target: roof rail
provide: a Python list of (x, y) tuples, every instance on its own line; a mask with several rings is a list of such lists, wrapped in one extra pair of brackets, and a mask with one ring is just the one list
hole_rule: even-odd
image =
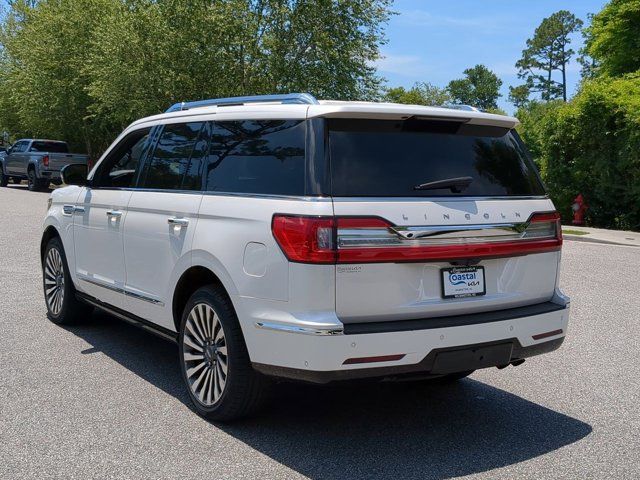
[(288, 94), (261, 95), (251, 96), (245, 96), (211, 99), (188, 102), (182, 102), (172, 105), (166, 112), (171, 112), (203, 107), (210, 106), (232, 106), (249, 104), (264, 103), (299, 104), (319, 104), (318, 100), (310, 94), (306, 93), (292, 93)]
[(471, 105), (461, 104), (445, 104), (441, 106), (444, 108), (459, 110), (464, 111), (483, 112), (480, 109)]

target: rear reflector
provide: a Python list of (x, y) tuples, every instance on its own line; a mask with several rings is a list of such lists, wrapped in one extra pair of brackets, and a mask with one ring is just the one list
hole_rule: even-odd
[(293, 262), (326, 264), (349, 263), (420, 262), (509, 257), (530, 254), (557, 251), (561, 249), (562, 239), (559, 213), (555, 212), (534, 213), (527, 222), (519, 224), (491, 225), (474, 225), (442, 227), (446, 232), (434, 232), (438, 227), (430, 227), (397, 233), (402, 229), (379, 217), (319, 217), (284, 215), (274, 214), (272, 225), (274, 237), (288, 259)]
[(396, 354), (394, 355), (377, 356), (369, 357), (359, 357), (346, 359), (343, 363), (343, 365), (357, 364), (368, 363), (374, 363), (383, 362), (396, 361), (400, 360), (405, 357), (405, 354)]
[(563, 329), (559, 329), (555, 330), (534, 335), (531, 337), (535, 340), (539, 340), (550, 337), (562, 334), (563, 333)]

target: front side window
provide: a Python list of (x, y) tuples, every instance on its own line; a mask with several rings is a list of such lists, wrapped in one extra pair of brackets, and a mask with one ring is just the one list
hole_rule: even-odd
[(20, 141), (15, 144), (14, 145), (11, 150), (11, 153), (20, 153), (25, 151), (27, 147), (28, 143), (27, 141)]
[(213, 192), (242, 193), (288, 195), (304, 195), (305, 179), (305, 122), (298, 120), (245, 120), (213, 122), (206, 172), (206, 190)]
[(97, 173), (94, 183), (96, 187), (113, 188), (121, 188), (134, 187), (140, 165), (149, 146), (149, 139), (150, 129), (146, 128), (133, 132), (126, 137), (114, 148), (103, 162)]
[(200, 134), (205, 122), (194, 122), (190, 123), (172, 124), (165, 125), (154, 152), (145, 168), (140, 184), (141, 188), (179, 190), (199, 190), (201, 186), (201, 158), (203, 157), (206, 143), (205, 135)]

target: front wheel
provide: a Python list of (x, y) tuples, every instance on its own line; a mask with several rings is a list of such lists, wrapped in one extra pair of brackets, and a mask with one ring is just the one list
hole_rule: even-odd
[(262, 405), (268, 386), (268, 380), (253, 370), (238, 320), (232, 305), (224, 291), (213, 286), (208, 286), (199, 289), (191, 296), (183, 312), (179, 336), (179, 351), (181, 371), (190, 397), (198, 413), (208, 419), (215, 421), (230, 421), (250, 414)]
[(54, 323), (61, 325), (73, 324), (88, 317), (91, 313), (92, 308), (78, 300), (75, 295), (75, 290), (69, 272), (63, 247), (61, 241), (58, 237), (53, 237), (48, 243), (45, 249), (42, 265), (43, 271), (43, 286), (48, 318)]

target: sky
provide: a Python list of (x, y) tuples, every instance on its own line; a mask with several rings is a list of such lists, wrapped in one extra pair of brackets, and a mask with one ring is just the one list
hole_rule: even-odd
[[(393, 10), (398, 13), (390, 20), (387, 29), (388, 43), (381, 48), (383, 57), (377, 63), (378, 72), (387, 80), (388, 86), (403, 86), (408, 88), (417, 82), (428, 82), (440, 87), (446, 86), (450, 80), (463, 77), (464, 70), (477, 64), (484, 64), (500, 77), (503, 82), (498, 106), (509, 113), (513, 113), (514, 107), (507, 100), (509, 86), (524, 83), (517, 76), (515, 65), (533, 32), (544, 18), (559, 10), (568, 10), (587, 23), (587, 14), (599, 12), (607, 2), (601, 0), (395, 0)], [(580, 77), (580, 66), (576, 61), (577, 54), (568, 66), (568, 92), (573, 95)], [(572, 36), (572, 48), (577, 51), (582, 44), (581, 34)]]

